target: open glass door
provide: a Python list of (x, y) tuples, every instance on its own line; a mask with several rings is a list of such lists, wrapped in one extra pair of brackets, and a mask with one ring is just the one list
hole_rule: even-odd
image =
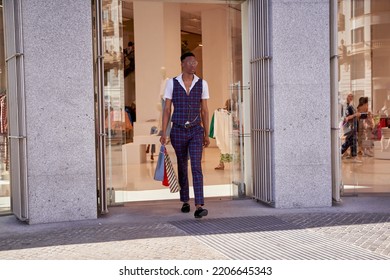
[(125, 111), (124, 88), (124, 81), (125, 77), (124, 70), (123, 31), (122, 8), (122, 1), (116, 0), (95, 0), (93, 3), (94, 25), (94, 47), (95, 65), (94, 63), (95, 81), (96, 133), (97, 165), (97, 181), (98, 203), (99, 212), (103, 214), (108, 212), (108, 206), (116, 204), (119, 201), (123, 201), (115, 191), (123, 188), (122, 180), (123, 176), (122, 159), (122, 145), (130, 141), (130, 131), (132, 127), (130, 121), (129, 117)]
[(21, 0), (7, 0), (3, 2), (5, 28), (6, 54), (5, 58), (7, 73), (7, 95), (8, 131), (10, 163), (9, 168), (10, 172), (11, 192), (11, 209), (17, 218), (23, 221), (28, 220), (29, 216), (28, 210), (27, 185), (26, 150), (27, 141), (26, 136), (25, 106), (23, 56), (23, 46), (21, 42), (22, 29), (21, 20)]
[(245, 115), (245, 111), (250, 112), (244, 108), (249, 106), (249, 91), (248, 82), (244, 82), (243, 45), (242, 35), (243, 25), (243, 21), (246, 15), (245, 11), (246, 7), (234, 0), (229, 7), (229, 15), (231, 43), (231, 50), (232, 72), (231, 74), (232, 82), (230, 86), (230, 106), (231, 112), (231, 129), (232, 155), (229, 159), (232, 163), (231, 171), (233, 192), (233, 198), (243, 198), (247, 196), (246, 189), (247, 187), (245, 175), (245, 170), (248, 160), (246, 157), (245, 146), (249, 148), (250, 144), (247, 140), (249, 140), (250, 132), (248, 132), (250, 124), (250, 118), (249, 114)]
[(378, 0), (366, 1), (344, 1), (338, 1), (338, 28), (339, 82), (340, 123), (349, 123), (349, 129), (341, 130), (340, 136), (341, 140), (342, 171), (342, 178), (344, 187), (343, 194), (348, 195), (379, 194), (390, 193), (390, 175), (388, 171), (390, 167), (390, 120), (389, 116), (390, 100), (390, 35), (388, 31), (390, 27), (390, 2)]
[(9, 162), (8, 131), (7, 110), (8, 106), (7, 101), (6, 63), (5, 52), (5, 34), (4, 23), (3, 19), (4, 15), (3, 1), (0, 0), (0, 215), (10, 213), (11, 207), (11, 194), (10, 185)]

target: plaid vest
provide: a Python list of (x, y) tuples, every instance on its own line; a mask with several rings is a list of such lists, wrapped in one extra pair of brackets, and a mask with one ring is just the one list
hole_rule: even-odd
[(201, 114), (200, 116), (201, 108), (201, 101), (203, 88), (202, 83), (202, 79), (199, 79), (191, 90), (189, 95), (186, 94), (186, 90), (181, 86), (178, 80), (175, 78), (173, 79), (174, 87), (173, 85), (172, 104), (174, 105), (174, 109), (172, 117), (172, 122), (180, 125), (184, 125), (187, 121), (193, 126), (201, 123)]

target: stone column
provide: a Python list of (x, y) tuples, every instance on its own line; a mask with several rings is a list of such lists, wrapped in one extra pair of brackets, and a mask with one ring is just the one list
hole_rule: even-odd
[(22, 2), (22, 13), (25, 81), (27, 135), (27, 164), (29, 224), (97, 218), (94, 109), (94, 99), (91, 1), (31, 0)]
[(272, 81), (274, 132), (274, 179), (276, 208), (331, 206), (331, 150), (330, 117), (330, 62), (329, 1), (325, 0), (306, 1), (290, 0), (271, 0), (271, 31)]

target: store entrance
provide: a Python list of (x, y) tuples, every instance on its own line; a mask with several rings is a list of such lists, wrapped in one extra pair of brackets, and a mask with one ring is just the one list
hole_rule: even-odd
[[(244, 103), (242, 81), (241, 1), (206, 1), (181, 2), (163, 1), (142, 1), (96, 0), (95, 31), (95, 44), (102, 47), (95, 47), (96, 61), (95, 69), (97, 74), (96, 80), (97, 136), (97, 151), (101, 156), (98, 162), (100, 208), (105, 212), (105, 206), (121, 205), (127, 202), (173, 199), (178, 199), (178, 193), (173, 194), (160, 182), (153, 179), (160, 147), (159, 140), (162, 110), (161, 102), (162, 92), (167, 80), (180, 74), (180, 54), (189, 51), (193, 52), (198, 60), (197, 75), (209, 81), (210, 98), (208, 104), (211, 120), (216, 112), (225, 112), (231, 121), (230, 126), (224, 136), (231, 146), (230, 150), (221, 154), (221, 147), (215, 139), (203, 153), (202, 166), (204, 175), (205, 197), (232, 197), (244, 195), (242, 173), (244, 169), (243, 148), (240, 135), (243, 130), (242, 110)], [(176, 159), (173, 148), (170, 144), (166, 147), (175, 166)], [(190, 172), (189, 177), (191, 186), (192, 176)]]
[(338, 27), (339, 65), (339, 93), (340, 107), (341, 169), (344, 195), (390, 195), (390, 189), (390, 140), (390, 120), (389, 116), (390, 100), (390, 35), (388, 31), (390, 18), (390, 1), (373, 0), (363, 6), (363, 1), (357, 2), (350, 6), (350, 1), (338, 1), (338, 16), (339, 22)]

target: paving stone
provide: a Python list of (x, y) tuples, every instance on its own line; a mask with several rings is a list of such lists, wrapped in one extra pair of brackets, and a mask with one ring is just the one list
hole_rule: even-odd
[[(138, 217), (135, 221), (130, 219), (126, 209), (120, 209), (122, 213), (98, 220), (73, 222), (31, 226), (18, 222), (11, 218), (0, 217), (0, 259), (21, 260), (35, 259), (39, 260), (54, 259), (61, 260), (66, 259), (83, 260), (126, 259), (130, 260), (145, 259), (180, 259), (184, 260), (197, 259), (213, 260), (220, 259), (384, 259), (390, 259), (390, 213), (343, 212), (325, 211), (313, 213), (309, 211), (299, 213), (295, 211), (271, 211), (256, 212), (249, 208), (244, 211), (240, 204), (240, 216), (229, 216), (228, 207), (222, 209), (218, 217), (209, 217), (198, 220), (180, 214), (150, 218), (147, 212), (131, 212)], [(229, 205), (236, 205), (235, 201)]]

